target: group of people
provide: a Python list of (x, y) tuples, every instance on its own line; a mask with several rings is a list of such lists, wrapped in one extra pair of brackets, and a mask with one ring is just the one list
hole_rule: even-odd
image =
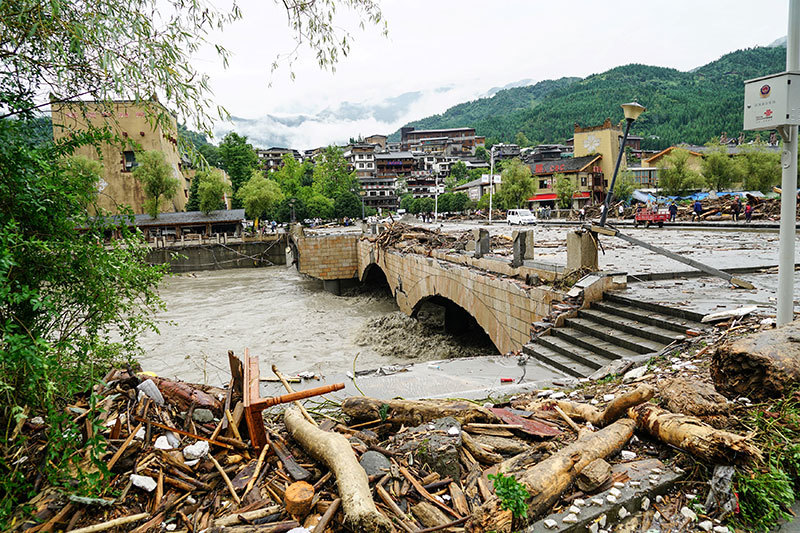
[(550, 219), (551, 217), (551, 208), (549, 207), (542, 206), (537, 209), (537, 217), (540, 219)]
[[(752, 222), (753, 210), (753, 205), (748, 201), (746, 205), (742, 206), (741, 198), (737, 196), (734, 201), (731, 207), (733, 221), (740, 221), (740, 213), (744, 212), (746, 224)], [(701, 201), (698, 198), (693, 205), (693, 211), (692, 220), (700, 220), (703, 213), (703, 209)], [(677, 213), (677, 207), (675, 209)]]

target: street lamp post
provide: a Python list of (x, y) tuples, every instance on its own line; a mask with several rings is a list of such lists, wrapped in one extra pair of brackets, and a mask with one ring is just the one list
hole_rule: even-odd
[(634, 101), (630, 103), (622, 104), (623, 109), (626, 121), (626, 127), (612, 178), (610, 185), (604, 200), (604, 206), (598, 226), (604, 226), (605, 224), (613, 194), (613, 191), (620, 166), (621, 161), (624, 156), (624, 149), (631, 125), (646, 108)]
[(295, 223), (296, 222), (295, 213), (295, 205), (296, 199), (292, 197), (289, 201), (289, 203), (291, 210), (291, 223)]
[(438, 173), (436, 173), (435, 175), (434, 173), (435, 189), (434, 193), (435, 195), (435, 209), (434, 216), (435, 222), (438, 221), (438, 194), (439, 196), (438, 187)]
[(361, 198), (362, 208), (362, 221), (366, 219), (365, 214), (365, 200), (366, 192), (365, 190), (361, 190), (360, 189), (359, 194)]
[(489, 188), (489, 211), (488, 222), (491, 226), (492, 220), (492, 211), (493, 189), (494, 155), (494, 145), (491, 146), (490, 153), (490, 165)]

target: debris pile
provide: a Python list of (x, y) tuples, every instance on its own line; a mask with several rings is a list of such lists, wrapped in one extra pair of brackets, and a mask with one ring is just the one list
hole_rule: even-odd
[[(384, 249), (392, 248), (403, 253), (417, 253), (428, 256), (432, 250), (449, 250), (462, 251), (470, 249), (470, 243), (473, 239), (472, 231), (452, 232), (443, 232), (437, 229), (433, 230), (423, 227), (413, 226), (399, 222), (394, 222), (386, 225), (377, 237), (366, 237)], [(490, 249), (495, 253), (510, 253), (512, 242), (510, 237), (503, 235), (491, 235)]]
[[(412, 401), (351, 397), (311, 413), (297, 400), (339, 389), (340, 384), (296, 393), (275, 366), (273, 370), (289, 394), (275, 398), (260, 398), (258, 360), (245, 352), (244, 362), (230, 354), (231, 381), (225, 389), (192, 385), (125, 370), (113, 371), (98, 390), (99, 405), (75, 404), (70, 412), (86, 423), (87, 439), (95, 427), (108, 445), (99, 474), (106, 488), (102, 497), (76, 497), (65, 488), (45, 487), (29, 503), (32, 515), (18, 521), (16, 531), (88, 531), (289, 532), (357, 531), (361, 532), (516, 531), (530, 525), (538, 530), (563, 530), (579, 526), (593, 532), (611, 531), (619, 521), (637, 520), (642, 529), (722, 531), (721, 519), (735, 510), (731, 486), (734, 466), (762, 464), (762, 451), (732, 416), (751, 405), (725, 399), (709, 386), (709, 358), (741, 351), (729, 347), (729, 334), (764, 328), (739, 316), (719, 324), (702, 349), (698, 337), (689, 337), (645, 366), (599, 381), (582, 380), (573, 390), (540, 389), (500, 404), (445, 400)], [(695, 479), (677, 494), (667, 494), (697, 461), (714, 470), (711, 486)], [(266, 407), (293, 401), (293, 405), (279, 412), (261, 414)], [(701, 507), (699, 490), (708, 490), (708, 503)], [(36, 443), (36, 430), (27, 425), (25, 430)]]

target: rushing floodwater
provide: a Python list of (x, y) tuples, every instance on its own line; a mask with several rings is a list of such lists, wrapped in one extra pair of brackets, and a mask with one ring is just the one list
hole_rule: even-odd
[(352, 291), (354, 295), (338, 297), (323, 291), (320, 282), (301, 275), (294, 268), (271, 267), (190, 273), (173, 277), (164, 282), (160, 292), (167, 305), (167, 311), (158, 315), (160, 335), (149, 333), (140, 340), (146, 355), (140, 359), (143, 368), (165, 377), (175, 377), (188, 381), (221, 384), (229, 379), (227, 350), (242, 354), (245, 347), (261, 358), (262, 374), (274, 363), (286, 374), (308, 371), (323, 375), (351, 370), (354, 357), (358, 352), (357, 369), (368, 369), (395, 363), (438, 359), (460, 356), (497, 353), (491, 345), (476, 339), (461, 341), (441, 333), (436, 309), (420, 313), (422, 320), (411, 319), (398, 310), (392, 297), (379, 291)]

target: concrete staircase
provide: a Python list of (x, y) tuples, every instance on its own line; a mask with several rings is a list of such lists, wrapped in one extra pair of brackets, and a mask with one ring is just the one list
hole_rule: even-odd
[(587, 377), (615, 359), (632, 358), (659, 351), (682, 335), (686, 336), (686, 330), (702, 330), (706, 326), (701, 324), (702, 314), (652, 303), (636, 301), (614, 293), (606, 293), (603, 300), (592, 303), (589, 309), (580, 310), (577, 317), (565, 319), (563, 327), (552, 327), (547, 334), (539, 336), (523, 347), (523, 353), (574, 377)]

